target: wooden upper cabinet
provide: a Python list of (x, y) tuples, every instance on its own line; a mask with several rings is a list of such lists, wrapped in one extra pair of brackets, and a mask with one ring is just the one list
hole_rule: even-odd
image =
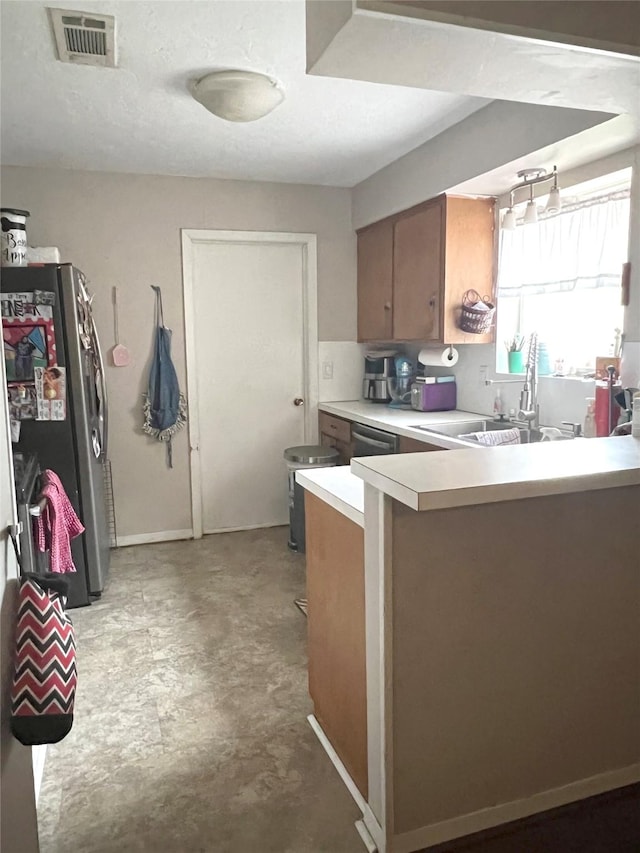
[(466, 333), (459, 328), (463, 294), (470, 289), (495, 301), (496, 243), (495, 218), (495, 200), (443, 195), (374, 224), (358, 232), (358, 339), (364, 341), (421, 341), (439, 343), (487, 343), (493, 341), (493, 330), (483, 336)]
[(392, 282), (393, 266), (393, 223), (389, 220), (384, 220), (365, 229), (358, 234), (358, 269), (357, 273), (358, 289), (358, 340), (363, 341), (381, 341), (393, 339), (393, 286)]
[(463, 296), (466, 291), (475, 289), (482, 297), (486, 296), (495, 304), (497, 265), (497, 238), (495, 214), (495, 200), (491, 198), (472, 198), (449, 196), (446, 200), (445, 276), (444, 284), (446, 298), (443, 307), (443, 342), (452, 344), (469, 343), (491, 343), (494, 339), (494, 329), (483, 335), (465, 333), (458, 327)]
[(444, 204), (438, 199), (412, 214), (399, 218), (394, 226), (393, 285), (393, 339), (398, 340), (413, 340), (438, 341), (441, 337), (441, 299), (444, 268), (443, 241)]

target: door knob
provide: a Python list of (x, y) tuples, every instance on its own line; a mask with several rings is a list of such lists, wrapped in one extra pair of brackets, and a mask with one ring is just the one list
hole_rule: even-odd
[(391, 310), (391, 306), (392, 307), (390, 302), (386, 302), (384, 305), (384, 309), (387, 310)]
[(300, 406), (304, 405), (304, 401), (302, 398), (296, 397), (293, 402), (295, 406)]

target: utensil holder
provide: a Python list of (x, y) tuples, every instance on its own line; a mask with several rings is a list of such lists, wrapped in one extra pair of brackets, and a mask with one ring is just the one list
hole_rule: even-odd
[(524, 373), (524, 356), (522, 350), (516, 351), (508, 351), (508, 368), (510, 374), (520, 374)]

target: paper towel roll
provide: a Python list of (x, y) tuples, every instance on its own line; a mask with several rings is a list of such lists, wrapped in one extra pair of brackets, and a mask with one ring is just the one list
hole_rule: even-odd
[(443, 349), (439, 348), (425, 348), (420, 351), (418, 357), (418, 361), (425, 366), (452, 367), (456, 365), (458, 361), (459, 355), (458, 351), (452, 346), (448, 346)]

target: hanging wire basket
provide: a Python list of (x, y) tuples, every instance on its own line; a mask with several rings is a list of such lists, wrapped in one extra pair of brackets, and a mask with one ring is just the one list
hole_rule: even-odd
[(103, 462), (103, 476), (105, 499), (105, 506), (107, 514), (107, 518), (110, 548), (114, 548), (118, 546), (117, 537), (117, 533), (112, 473), (110, 460), (106, 459)]
[(459, 325), (460, 329), (471, 334), (486, 334), (492, 327), (495, 315), (495, 306), (487, 296), (483, 297), (476, 291), (472, 289), (465, 292), (463, 296), (463, 301)]

